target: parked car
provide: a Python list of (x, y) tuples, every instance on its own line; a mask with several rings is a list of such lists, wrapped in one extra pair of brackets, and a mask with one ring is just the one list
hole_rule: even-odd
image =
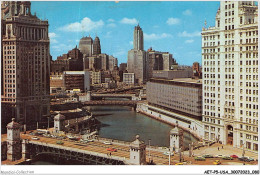
[(250, 160), (246, 157), (239, 157), (238, 159), (241, 161), (250, 162)]
[(183, 165), (183, 163), (177, 163), (174, 165)]
[(106, 142), (102, 142), (107, 145), (112, 145), (112, 143), (108, 141), (104, 141)]
[(34, 140), (38, 140), (41, 139), (35, 136), (30, 139)]
[(250, 157), (245, 157), (250, 161), (254, 161), (254, 159)]
[(63, 142), (59, 140), (59, 141), (56, 142), (56, 144), (63, 145), (65, 143)]
[(29, 135), (35, 135), (35, 133), (34, 132), (30, 132)]
[(224, 156), (222, 155), (216, 155), (213, 157), (218, 158), (220, 158)]
[(169, 152), (165, 152), (162, 154), (169, 156), (169, 154), (172, 156), (175, 154), (172, 152), (167, 151)]
[(230, 155), (230, 157), (234, 158), (238, 158), (238, 156), (236, 155)]
[(205, 154), (207, 155), (203, 155), (202, 157), (207, 158), (213, 158), (213, 155)]
[(216, 160), (212, 163), (215, 165), (220, 165), (221, 164), (220, 160)]
[(117, 149), (113, 148), (107, 148), (107, 151), (116, 152), (117, 152)]
[(198, 156), (194, 158), (196, 161), (203, 161), (207, 160), (203, 157)]
[(229, 156), (223, 156), (222, 159), (227, 160), (233, 160), (233, 158)]

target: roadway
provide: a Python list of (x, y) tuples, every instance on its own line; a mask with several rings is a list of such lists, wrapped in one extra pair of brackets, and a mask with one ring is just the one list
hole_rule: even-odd
[[(110, 156), (110, 152), (112, 157), (117, 156), (128, 159), (130, 158), (129, 146), (122, 145), (114, 143), (111, 144), (113, 145), (107, 145), (102, 142), (104, 141), (100, 141), (96, 140), (92, 142), (84, 143), (82, 143), (78, 141), (74, 141), (67, 138), (61, 141), (65, 143), (62, 146), (84, 150), (100, 153), (107, 154), (109, 158)], [(150, 154), (154, 163), (160, 165), (168, 165), (168, 156), (164, 155), (161, 151), (152, 151), (151, 149)], [(38, 136), (37, 137), (41, 139), (37, 140), (33, 140), (34, 142), (38, 142), (50, 144), (55, 144), (58, 140), (54, 138), (51, 138)], [(21, 138), (24, 139), (32, 140), (33, 135), (25, 134), (21, 134)], [(117, 149), (117, 152), (113, 152), (107, 151), (107, 148), (113, 148)], [(149, 160), (149, 151), (150, 150), (146, 149), (146, 155), (147, 163)], [(1, 140), (4, 141), (6, 140), (6, 134), (3, 134)], [(175, 156), (173, 157), (172, 155), (171, 160), (172, 163), (173, 161)], [(176, 163), (176, 159), (174, 162)]]

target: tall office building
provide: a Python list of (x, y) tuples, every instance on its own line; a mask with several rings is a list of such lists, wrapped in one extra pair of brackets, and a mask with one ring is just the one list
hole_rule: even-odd
[(83, 55), (84, 57), (88, 57), (93, 55), (93, 40), (90, 36), (88, 37), (84, 37), (80, 39), (79, 45), (79, 49)]
[(101, 48), (100, 41), (99, 37), (97, 37), (94, 39), (93, 46), (93, 55), (97, 55), (101, 54)]
[(116, 58), (111, 55), (109, 55), (109, 70), (112, 71), (113, 71), (115, 66), (118, 66), (118, 59)]
[(152, 79), (153, 71), (156, 70), (162, 70), (169, 71), (173, 63), (177, 63), (176, 62), (172, 57), (172, 54), (171, 54), (167, 52), (162, 52), (153, 50), (151, 46), (147, 51), (147, 82), (151, 77)]
[(41, 121), (50, 116), (50, 101), (49, 97), (50, 87), (50, 56), (48, 30), (48, 21), (41, 20), (35, 15), (31, 15), (31, 3), (28, 1), (3, 1), (1, 5), (1, 13), (2, 31), (1, 35), (2, 43), (1, 53), (2, 67), (2, 75), (1, 73), (2, 80), (1, 84), (2, 88), (1, 98), (2, 108), (2, 128), (5, 128), (6, 124), (11, 121), (11, 117), (15, 117), (18, 122), (27, 124), (27, 129), (34, 125), (36, 126), (36, 121)]
[(139, 23), (136, 27), (135, 25), (134, 34), (134, 39), (133, 43), (134, 47), (134, 50), (144, 50), (143, 36), (143, 32), (141, 26), (140, 28)]
[(52, 60), (51, 63), (51, 72), (55, 72), (72, 71), (82, 71), (83, 69), (83, 55), (77, 47), (77, 45), (75, 48), (67, 52), (69, 53), (65, 54), (61, 55), (63, 56), (58, 56), (56, 60)]
[(219, 141), (225, 144), (230, 144), (236, 147), (245, 148), (249, 150), (258, 151), (258, 11), (257, 7), (253, 1), (221, 1), (219, 10), (217, 12), (215, 20), (215, 27), (203, 28), (202, 35), (203, 92), (203, 112), (204, 140)]
[(135, 82), (139, 84), (143, 84), (146, 83), (147, 79), (147, 70), (146, 66), (147, 62), (147, 54), (143, 49), (143, 32), (141, 28), (138, 23), (138, 26), (135, 27), (134, 32), (134, 42), (133, 40), (134, 49), (128, 51), (128, 56), (127, 69), (128, 73), (134, 73), (135, 75)]

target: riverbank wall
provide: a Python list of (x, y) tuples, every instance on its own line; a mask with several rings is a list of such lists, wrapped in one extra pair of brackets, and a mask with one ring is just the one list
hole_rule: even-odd
[(178, 114), (167, 111), (153, 106), (151, 106), (145, 103), (138, 103), (137, 105), (136, 112), (138, 112), (162, 122), (166, 123), (172, 126), (176, 127), (176, 126), (191, 134), (192, 135), (201, 142), (204, 140), (202, 138), (203, 134), (203, 126), (201, 122), (195, 119), (194, 119)]

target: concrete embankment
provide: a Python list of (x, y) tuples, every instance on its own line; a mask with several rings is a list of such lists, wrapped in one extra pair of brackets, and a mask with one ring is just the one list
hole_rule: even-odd
[(143, 111), (138, 111), (138, 112), (147, 116), (155, 119), (164, 123), (166, 123), (172, 126), (177, 127), (178, 127), (189, 133), (194, 136), (194, 137), (200, 141), (202, 141), (202, 138), (197, 134), (189, 128), (186, 128), (182, 126), (175, 123), (170, 122), (166, 120), (156, 117)]

